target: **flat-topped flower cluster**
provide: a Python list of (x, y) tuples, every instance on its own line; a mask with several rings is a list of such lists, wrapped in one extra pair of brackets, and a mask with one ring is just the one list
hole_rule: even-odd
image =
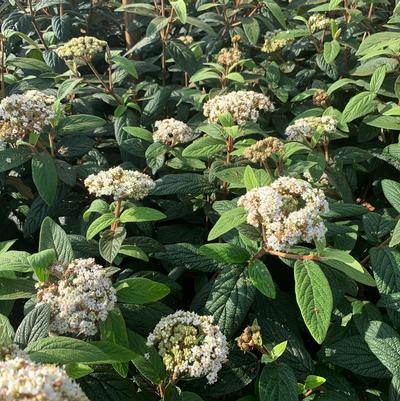
[(58, 56), (62, 58), (69, 59), (80, 58), (89, 60), (97, 54), (102, 52), (107, 45), (107, 42), (90, 36), (81, 36), (83, 37), (74, 38), (69, 41), (60, 47), (56, 51)]
[(181, 121), (177, 120), (173, 118), (170, 118), (154, 122), (157, 129), (153, 134), (153, 138), (154, 142), (160, 142), (165, 144), (169, 146), (174, 146), (180, 143), (185, 143), (190, 141), (194, 139), (195, 135), (192, 129), (188, 125)]
[(282, 32), (280, 31), (275, 31), (273, 32), (268, 32), (266, 33), (264, 43), (261, 49), (262, 52), (269, 53), (273, 53), (278, 51), (282, 49), (293, 42), (293, 38), (281, 38), (277, 36)]
[(238, 205), (244, 207), (247, 212), (247, 223), (263, 229), (265, 245), (268, 249), (279, 251), (288, 250), (291, 246), (303, 242), (309, 243), (315, 240), (320, 240), (325, 236), (326, 228), (319, 214), (329, 211), (328, 204), (324, 194), (321, 190), (313, 188), (308, 182), (291, 177), (281, 177), (268, 186), (255, 188), (239, 198)]
[(310, 16), (308, 20), (308, 26), (311, 32), (317, 32), (329, 28), (331, 23), (331, 19), (327, 17), (323, 14), (315, 13)]
[(217, 373), (221, 368), (223, 363), (227, 361), (228, 351), (227, 341), (225, 337), (221, 332), (218, 326), (214, 325), (212, 316), (200, 316), (193, 312), (178, 311), (163, 318), (162, 318), (153, 331), (148, 337), (147, 342), (147, 346), (155, 346), (158, 350), (168, 371), (172, 373), (174, 377), (201, 377), (206, 376), (210, 384), (217, 382)]
[(283, 150), (283, 143), (280, 139), (273, 137), (268, 137), (264, 139), (259, 141), (245, 149), (243, 153), (243, 157), (249, 160), (254, 163), (259, 162), (263, 163), (270, 157), (275, 154), (280, 154)]
[(50, 96), (36, 90), (30, 90), (22, 94), (14, 94), (4, 98), (0, 103), (0, 139), (5, 142), (10, 143), (15, 143), (18, 139), (22, 139), (30, 133), (39, 133), (47, 126), (51, 124), (55, 117), (53, 106), (56, 100), (55, 96)]
[(288, 126), (285, 131), (285, 135), (287, 136), (288, 140), (300, 140), (304, 138), (309, 139), (318, 131), (322, 134), (321, 137), (322, 140), (327, 140), (329, 135), (335, 132), (337, 128), (338, 122), (336, 118), (332, 116), (324, 116), (320, 117), (311, 117), (301, 118), (294, 121), (294, 123)]
[(51, 309), (51, 316), (50, 331), (59, 334), (68, 333), (81, 334), (87, 336), (94, 336), (98, 331), (98, 322), (106, 320), (109, 311), (113, 310), (116, 300), (116, 291), (113, 287), (111, 281), (106, 275), (105, 269), (96, 263), (92, 257), (87, 259), (75, 259), (66, 266), (60, 265), (55, 265), (50, 268), (51, 276), (47, 281), (36, 284), (38, 290), (37, 294), (38, 304), (49, 304)]
[(269, 97), (263, 94), (252, 91), (234, 91), (227, 94), (214, 97), (204, 104), (203, 113), (210, 123), (217, 123), (219, 116), (225, 113), (230, 113), (232, 116), (236, 124), (243, 125), (249, 121), (257, 122), (261, 110), (271, 112), (275, 109), (273, 104)]
[(48, 364), (39, 364), (25, 358), (18, 357), (0, 362), (0, 401), (89, 401), (89, 400), (78, 384), (68, 377), (64, 370), (54, 365)]
[(119, 166), (117, 166), (108, 170), (89, 175), (84, 181), (85, 185), (90, 193), (94, 194), (98, 197), (105, 196), (113, 196), (114, 200), (127, 199), (141, 200), (146, 197), (155, 187), (154, 181), (147, 175), (137, 171), (127, 170)]

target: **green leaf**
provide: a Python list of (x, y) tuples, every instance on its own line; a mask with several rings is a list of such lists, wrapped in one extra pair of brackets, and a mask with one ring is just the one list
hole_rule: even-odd
[(342, 113), (342, 117), (341, 121), (344, 123), (348, 123), (369, 113), (376, 109), (376, 104), (374, 100), (377, 94), (369, 92), (363, 92), (356, 95), (350, 99)]
[(163, 298), (170, 293), (169, 287), (164, 284), (146, 278), (138, 277), (118, 281), (116, 289), (117, 291), (117, 297), (119, 302), (137, 304), (145, 304), (157, 301)]
[(256, 45), (259, 37), (260, 35), (260, 27), (258, 22), (256, 18), (252, 17), (246, 17), (241, 20), (243, 28), (247, 38), (252, 45)]
[(345, 274), (352, 279), (357, 281), (368, 286), (377, 286), (374, 280), (364, 267), (347, 252), (341, 250), (326, 248), (320, 256), (321, 258), (321, 262), (335, 269), (340, 271)]
[(108, 203), (103, 200), (99, 199), (95, 199), (91, 204), (89, 208), (83, 213), (83, 219), (86, 223), (89, 220), (90, 216), (93, 212), (101, 214), (105, 214), (109, 211), (109, 207)]
[(135, 79), (138, 79), (138, 74), (135, 65), (134, 61), (128, 59), (128, 58), (120, 56), (113, 56), (112, 60), (120, 67)]
[(226, 149), (226, 142), (222, 139), (205, 136), (196, 140), (185, 148), (182, 153), (182, 157), (189, 157), (194, 158), (207, 159), (213, 155), (222, 152)]
[(247, 211), (243, 208), (239, 207), (230, 210), (222, 214), (209, 233), (208, 238), (209, 241), (213, 240), (217, 238), (247, 221)]
[(57, 128), (58, 131), (65, 134), (70, 133), (87, 132), (94, 129), (99, 128), (105, 125), (106, 121), (99, 117), (92, 115), (80, 114), (72, 115), (62, 118)]
[(90, 374), (95, 371), (89, 366), (81, 363), (69, 363), (71, 364), (66, 364), (64, 367), (67, 374), (70, 378), (75, 379), (79, 379)]
[(78, 86), (83, 80), (80, 78), (71, 78), (64, 81), (59, 85), (57, 95), (57, 100), (62, 100), (68, 96), (69, 96), (75, 93), (75, 90)]
[(25, 350), (33, 361), (43, 363), (54, 363), (58, 364), (77, 363), (98, 363), (109, 362), (109, 358), (107, 354), (102, 351), (96, 346), (84, 341), (67, 337), (57, 336), (40, 339), (29, 344)]
[(264, 0), (263, 2), (279, 23), (286, 30), (286, 26), (285, 17), (281, 9), (277, 3), (273, 0)]
[(15, 334), (14, 342), (18, 344), (20, 347), (24, 348), (30, 343), (37, 340), (48, 337), (51, 313), (50, 306), (47, 304), (41, 304), (36, 306), (32, 311), (30, 311), (22, 321)]
[(228, 338), (232, 338), (237, 330), (240, 326), (245, 318), (250, 307), (253, 302), (255, 294), (254, 288), (249, 281), (247, 270), (239, 268), (233, 268), (229, 266), (220, 273), (213, 284), (207, 299), (204, 310), (205, 314), (210, 314), (214, 316), (214, 321)]
[(134, 245), (130, 245), (126, 244), (127, 245), (122, 245), (119, 250), (119, 254), (120, 254), (133, 257), (141, 260), (148, 261), (149, 261), (149, 257), (147, 255), (143, 250), (138, 247)]
[(98, 233), (102, 231), (106, 228), (111, 226), (116, 220), (116, 218), (113, 213), (105, 213), (92, 222), (88, 228), (86, 235), (86, 239), (89, 240), (95, 237)]
[(27, 258), (34, 271), (36, 275), (40, 281), (44, 281), (48, 278), (47, 267), (56, 261), (56, 254), (54, 249), (47, 249), (34, 254), (33, 254)]
[(0, 344), (9, 343), (11, 343), (14, 336), (14, 330), (8, 318), (2, 314), (0, 314)]
[(186, 45), (178, 40), (177, 41), (169, 40), (167, 44), (167, 49), (174, 61), (179, 67), (182, 71), (186, 72), (191, 75), (197, 71), (199, 67), (199, 63), (194, 53), (190, 48), (190, 47)]
[(164, 365), (160, 356), (156, 350), (152, 347), (146, 346), (146, 342), (142, 336), (129, 330), (128, 334), (130, 347), (136, 354), (132, 361), (135, 366), (143, 376), (152, 382), (152, 383), (159, 384), (166, 378), (166, 373)]
[(386, 67), (387, 66), (383, 65), (376, 69), (371, 78), (370, 84), (370, 88), (371, 92), (376, 93), (379, 91), (384, 81), (386, 73)]
[(203, 68), (199, 70), (190, 78), (190, 82), (194, 83), (210, 79), (215, 79), (220, 80), (221, 76), (216, 72), (207, 68)]
[(32, 159), (32, 177), (35, 184), (42, 199), (50, 206), (52, 205), (55, 199), (57, 193), (57, 189), (58, 181), (57, 170), (53, 158), (47, 153), (42, 152), (34, 155)]
[(244, 176), (243, 180), (246, 187), (246, 190), (249, 191), (255, 188), (260, 186), (256, 174), (255, 176), (254, 170), (250, 167), (252, 166), (246, 166), (245, 170), (244, 171)]
[(126, 231), (123, 227), (118, 227), (115, 231), (111, 230), (107, 230), (101, 233), (99, 243), (99, 248), (100, 254), (107, 262), (112, 263), (118, 254), (124, 240), (126, 236)]
[(179, 19), (182, 24), (186, 24), (187, 20), (187, 13), (186, 4), (184, 0), (177, 0), (175, 1), (170, 1), (171, 4), (173, 8), (174, 9), (178, 19)]
[(29, 253), (22, 251), (9, 251), (0, 255), (0, 271), (8, 271), (23, 272), (27, 272), (32, 271), (32, 267), (29, 262)]
[(0, 151), (0, 173), (13, 169), (23, 164), (32, 158), (32, 151), (27, 147), (19, 147), (17, 148), (7, 148)]
[(393, 375), (399, 377), (400, 373), (400, 338), (395, 330), (386, 323), (378, 321), (370, 321), (369, 326), (365, 333), (365, 340), (370, 350)]
[(0, 301), (8, 300), (12, 300), (26, 298), (30, 298), (35, 292), (35, 283), (32, 279), (16, 278), (0, 277)]
[(249, 260), (250, 256), (248, 252), (241, 248), (236, 245), (227, 243), (213, 243), (204, 245), (199, 248), (200, 253), (210, 258), (219, 262), (237, 264), (243, 263)]
[(198, 174), (186, 173), (188, 174), (176, 174), (166, 175), (156, 181), (156, 188), (153, 190), (152, 195), (160, 196), (167, 195), (177, 195), (182, 194), (195, 196), (213, 192), (214, 188), (209, 182), (206, 177)]
[(325, 60), (328, 64), (332, 63), (336, 58), (340, 52), (341, 47), (340, 46), (339, 42), (335, 40), (332, 40), (334, 41), (324, 43), (324, 47), (323, 56)]
[(384, 194), (386, 198), (395, 209), (399, 212), (400, 212), (400, 183), (397, 182), (392, 180), (387, 179), (383, 179), (381, 183), (382, 183), (382, 187)]
[(275, 299), (276, 295), (276, 289), (271, 275), (268, 269), (262, 261), (255, 259), (249, 263), (248, 272), (250, 280), (255, 287), (264, 295), (269, 298)]
[(158, 16), (154, 18), (153, 18), (147, 26), (146, 35), (146, 36), (150, 37), (154, 35), (167, 26), (169, 19), (163, 16)]
[(390, 241), (389, 246), (392, 247), (397, 246), (400, 242), (400, 221), (398, 221), (394, 229), (391, 240)]
[(139, 127), (123, 127), (123, 130), (131, 135), (144, 140), (148, 142), (153, 142), (153, 134), (149, 131), (143, 128)]
[(260, 401), (298, 401), (297, 388), (297, 382), (293, 372), (286, 364), (269, 364), (264, 367), (259, 378), (257, 389)]
[(243, 75), (237, 72), (231, 72), (225, 76), (225, 80), (226, 79), (236, 82), (243, 83), (245, 82)]
[(333, 306), (333, 298), (329, 283), (320, 267), (315, 262), (305, 260), (303, 261), (296, 261), (294, 268), (295, 278), (295, 287), (296, 299), (298, 304), (304, 321), (311, 334), (316, 341), (321, 344), (325, 338), (330, 324), (330, 320)]
[(123, 212), (120, 217), (120, 221), (123, 223), (134, 222), (139, 222), (156, 221), (161, 220), (166, 218), (167, 216), (161, 212), (155, 209), (144, 207), (131, 207)]
[(39, 251), (47, 249), (54, 249), (56, 253), (57, 259), (59, 263), (63, 263), (65, 264), (71, 261), (74, 257), (73, 249), (67, 235), (63, 229), (53, 221), (50, 217), (46, 217), (43, 221), (40, 232), (39, 243)]
[(308, 389), (312, 390), (317, 388), (324, 384), (326, 381), (326, 379), (320, 376), (312, 375), (308, 375), (305, 382), (305, 388)]

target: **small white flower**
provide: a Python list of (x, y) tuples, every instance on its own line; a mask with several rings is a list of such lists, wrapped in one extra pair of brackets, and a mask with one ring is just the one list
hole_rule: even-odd
[(236, 92), (231, 92), (226, 95), (216, 96), (204, 104), (203, 113), (210, 123), (214, 123), (218, 122), (218, 117), (222, 114), (229, 112), (232, 116), (237, 125), (243, 125), (248, 121), (252, 121), (256, 122), (258, 119), (260, 110), (269, 111), (274, 111), (274, 106), (270, 99), (266, 95), (252, 91), (240, 91)]
[(269, 248), (277, 251), (286, 250), (292, 246), (302, 242), (309, 242), (322, 239), (326, 233), (326, 228), (319, 214), (329, 211), (329, 207), (324, 194), (321, 190), (313, 188), (309, 182), (290, 177), (281, 177), (268, 186), (255, 188), (239, 198), (238, 205), (244, 207), (248, 214), (247, 219), (248, 224), (258, 227), (262, 227), (264, 232), (265, 245)]
[(10, 359), (6, 361), (0, 362), (0, 400), (6, 401), (89, 401), (89, 400), (78, 384), (68, 377), (64, 370), (54, 365), (46, 364), (39, 364), (23, 358)]
[(55, 265), (50, 270), (54, 275), (49, 278), (46, 282), (36, 284), (38, 291), (37, 296), (38, 304), (50, 304), (52, 318), (50, 325), (50, 331), (59, 334), (68, 333), (83, 334), (87, 336), (94, 336), (98, 331), (98, 322), (106, 320), (109, 311), (113, 309), (116, 301), (116, 291), (113, 287), (110, 278), (106, 276), (106, 270), (101, 266), (96, 264), (93, 258), (87, 259), (76, 259), (71, 262), (65, 267), (61, 265)]
[(12, 163), (12, 159), (10, 158), (6, 158), (6, 162), (7, 164), (11, 164)]
[(338, 122), (336, 118), (331, 116), (324, 116), (322, 117), (311, 117), (301, 118), (294, 121), (294, 123), (288, 126), (285, 131), (285, 135), (287, 136), (288, 140), (298, 140), (304, 137), (308, 139), (315, 133), (319, 130), (322, 134), (321, 139), (324, 140), (328, 139), (328, 135), (334, 133), (337, 128)]
[(147, 175), (137, 171), (125, 170), (118, 166), (105, 171), (100, 171), (99, 173), (90, 175), (85, 179), (85, 185), (90, 193), (92, 193), (99, 197), (104, 196), (113, 196), (115, 200), (128, 198), (130, 199), (141, 200), (147, 196), (155, 186), (154, 181)]
[(165, 144), (169, 146), (174, 146), (180, 143), (185, 143), (190, 141), (194, 139), (195, 135), (190, 127), (186, 124), (173, 118), (170, 118), (159, 121), (156, 121), (155, 126), (157, 129), (153, 134), (153, 138), (154, 142), (160, 142)]
[(200, 316), (193, 312), (178, 311), (163, 318), (162, 318), (153, 331), (148, 337), (147, 342), (147, 346), (155, 346), (158, 350), (162, 358), (167, 370), (177, 377), (183, 376), (194, 377), (201, 377), (206, 376), (209, 383), (211, 384), (217, 381), (217, 374), (227, 360), (228, 354), (228, 347), (226, 338), (221, 332), (218, 326), (214, 325), (212, 316)]
[(90, 59), (98, 53), (101, 53), (107, 45), (107, 42), (98, 39), (94, 37), (88, 36), (80, 36), (80, 37), (72, 39), (56, 50), (59, 57), (67, 59), (84, 58)]

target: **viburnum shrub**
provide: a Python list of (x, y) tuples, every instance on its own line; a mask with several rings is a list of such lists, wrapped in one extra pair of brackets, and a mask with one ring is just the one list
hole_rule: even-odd
[(400, 2), (392, 0), (169, 0), (2, 0), (0, 10), (0, 401), (400, 401), (400, 92)]

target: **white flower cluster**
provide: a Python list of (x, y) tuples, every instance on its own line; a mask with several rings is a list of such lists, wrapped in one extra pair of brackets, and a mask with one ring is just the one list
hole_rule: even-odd
[(118, 166), (105, 171), (100, 171), (99, 173), (90, 175), (85, 179), (84, 183), (90, 193), (92, 193), (99, 197), (104, 196), (113, 196), (115, 200), (123, 199), (127, 198), (131, 199), (140, 200), (144, 198), (154, 189), (155, 185), (154, 181), (147, 175), (139, 172), (138, 171), (126, 170)]
[(97, 54), (102, 52), (107, 45), (107, 42), (90, 36), (83, 36), (72, 39), (57, 49), (57, 55), (62, 58), (69, 59), (79, 58), (82, 59), (87, 59), (89, 60)]
[(283, 142), (277, 138), (273, 137), (268, 137), (264, 139), (259, 141), (245, 149), (243, 153), (243, 157), (253, 162), (253, 163), (260, 162), (264, 162), (270, 157), (274, 154), (278, 154), (283, 151)]
[(53, 96), (49, 96), (37, 90), (30, 90), (23, 94), (14, 94), (3, 99), (0, 103), (0, 137), (4, 142), (13, 143), (31, 133), (40, 133), (44, 127), (50, 125), (55, 117), (53, 105), (57, 99)]
[(293, 124), (288, 126), (285, 131), (285, 135), (287, 136), (288, 140), (298, 140), (304, 137), (309, 139), (319, 130), (322, 134), (321, 139), (326, 140), (328, 136), (336, 131), (338, 122), (336, 118), (332, 116), (325, 116), (321, 117), (310, 117), (302, 118), (295, 120)]
[(106, 320), (109, 311), (113, 309), (116, 301), (116, 292), (112, 285), (111, 281), (106, 275), (104, 268), (96, 263), (93, 258), (86, 259), (76, 259), (71, 262), (65, 267), (61, 265), (56, 265), (51, 268), (52, 276), (45, 282), (35, 285), (38, 289), (37, 298), (39, 304), (50, 304), (52, 317), (50, 327), (50, 331), (58, 334), (69, 333), (82, 334), (88, 336), (94, 336), (98, 331), (97, 322)]
[(226, 48), (221, 49), (217, 57), (217, 63), (229, 67), (239, 62), (242, 56), (241, 51), (237, 48), (239, 47), (233, 47), (228, 49)]
[(270, 111), (274, 111), (274, 106), (270, 99), (266, 95), (252, 91), (236, 91), (223, 95), (214, 97), (204, 104), (203, 112), (210, 123), (214, 123), (218, 122), (218, 116), (225, 113), (230, 113), (235, 121), (239, 125), (243, 125), (248, 121), (252, 121), (256, 122), (259, 116), (259, 110)]
[(200, 316), (193, 312), (180, 311), (162, 318), (153, 331), (148, 337), (147, 342), (147, 346), (156, 346), (164, 361), (167, 371), (172, 372), (175, 377), (183, 376), (196, 377), (201, 377), (206, 376), (209, 383), (211, 384), (216, 382), (218, 372), (227, 360), (228, 354), (228, 347), (226, 338), (221, 332), (218, 326), (213, 324), (213, 317), (209, 316)]
[(26, 359), (20, 357), (0, 362), (0, 401), (89, 401), (89, 400), (78, 384), (68, 377), (64, 370), (54, 365), (48, 364), (38, 364)]
[(330, 25), (331, 21), (331, 19), (322, 14), (315, 13), (310, 16), (308, 20), (308, 26), (311, 32), (315, 32), (327, 29)]
[(326, 228), (319, 214), (328, 211), (328, 204), (324, 194), (321, 190), (313, 188), (309, 182), (290, 177), (281, 177), (268, 186), (256, 188), (239, 198), (238, 205), (244, 207), (248, 214), (247, 222), (256, 227), (262, 226), (266, 248), (279, 251), (286, 250), (292, 246), (301, 242), (309, 242), (322, 239), (326, 233)]
[(174, 146), (180, 143), (185, 143), (193, 140), (195, 136), (192, 129), (186, 124), (173, 118), (170, 118), (155, 122), (155, 126), (157, 129), (153, 134), (153, 138), (154, 142), (160, 142), (165, 144), (169, 146)]
[(26, 353), (17, 346), (16, 344), (12, 343), (5, 343), (1, 345), (0, 346), (0, 361), (5, 361), (10, 359), (21, 358), (26, 358), (28, 357)]
[(289, 38), (278, 38), (277, 35), (282, 32), (279, 31), (275, 31), (277, 32), (268, 32), (265, 36), (265, 40), (262, 48), (261, 51), (267, 53), (273, 53), (280, 50), (293, 42), (293, 39)]

